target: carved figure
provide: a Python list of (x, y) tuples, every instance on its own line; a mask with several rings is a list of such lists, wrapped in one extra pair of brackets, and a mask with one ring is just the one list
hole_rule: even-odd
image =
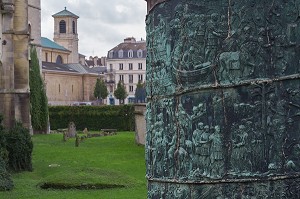
[(234, 171), (246, 173), (244, 172), (250, 172), (251, 170), (251, 164), (249, 156), (250, 151), (248, 151), (248, 148), (250, 144), (248, 140), (249, 138), (249, 136), (247, 132), (246, 131), (246, 127), (243, 125), (239, 125), (238, 129), (237, 130), (235, 139), (233, 141), (232, 158), (232, 162)]
[(219, 39), (221, 36), (222, 35), (218, 33), (217, 29), (219, 21), (219, 15), (216, 13), (212, 13), (210, 19), (207, 23), (207, 28), (206, 35), (207, 40), (205, 48), (205, 61), (214, 63), (217, 55), (218, 47), (219, 43)]
[(223, 172), (224, 158), (223, 154), (222, 143), (222, 136), (220, 133), (220, 125), (219, 127), (218, 125), (214, 127), (214, 131), (209, 137), (209, 142), (211, 143), (210, 154), (210, 169), (211, 169), (210, 173), (210, 177), (215, 178), (219, 178), (222, 176)]
[(198, 128), (193, 132), (193, 136), (194, 150), (195, 156), (194, 169), (199, 169), (201, 175), (207, 176), (209, 173), (208, 169), (210, 161), (210, 142), (209, 138), (210, 134), (209, 131), (209, 127), (208, 125), (204, 126), (204, 124), (200, 122), (198, 125)]

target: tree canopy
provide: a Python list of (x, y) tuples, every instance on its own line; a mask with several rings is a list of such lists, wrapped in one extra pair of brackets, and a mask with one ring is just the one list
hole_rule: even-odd
[(123, 104), (124, 102), (124, 100), (128, 95), (126, 91), (126, 89), (122, 82), (120, 80), (117, 85), (117, 89), (114, 91), (114, 95), (120, 102), (120, 104)]
[(146, 94), (145, 83), (142, 83), (139, 81), (136, 88), (135, 93), (135, 102), (138, 103), (145, 103), (146, 101)]
[(30, 64), (29, 79), (30, 91), (30, 95), (31, 111), (30, 109), (31, 117), (31, 121), (34, 132), (38, 132), (47, 133), (48, 128), (48, 101), (44, 84), (40, 71), (39, 58), (38, 60), (36, 49), (33, 47), (31, 50), (31, 59)]
[(97, 79), (97, 81), (95, 85), (94, 92), (94, 97), (101, 100), (106, 98), (108, 95), (108, 91), (105, 83), (103, 79)]

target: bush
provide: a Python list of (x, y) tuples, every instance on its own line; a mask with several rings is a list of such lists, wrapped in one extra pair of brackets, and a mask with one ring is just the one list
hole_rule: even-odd
[(49, 113), (51, 128), (53, 130), (64, 128), (68, 127), (69, 122), (74, 122), (76, 126), (76, 129), (82, 129), (87, 128), (90, 130), (98, 130), (106, 128), (111, 128), (116, 129), (119, 131), (125, 131), (134, 130), (134, 107), (131, 105), (123, 105), (119, 106), (49, 106)]
[(8, 153), (6, 147), (6, 140), (5, 136), (4, 129), (1, 125), (1, 123), (3, 118), (0, 114), (0, 191), (7, 191), (12, 189), (14, 185), (10, 175), (7, 171), (6, 166), (7, 168), (8, 158)]
[(14, 186), (12, 179), (11, 180), (11, 175), (7, 172), (6, 168), (6, 164), (4, 160), (0, 157), (0, 191), (7, 191), (11, 190)]
[(6, 146), (8, 153), (8, 165), (10, 169), (17, 172), (22, 171), (32, 171), (32, 155), (33, 145), (30, 134), (29, 130), (23, 127), (21, 123), (17, 122), (16, 122), (15, 126), (7, 133), (6, 134), (7, 148)]

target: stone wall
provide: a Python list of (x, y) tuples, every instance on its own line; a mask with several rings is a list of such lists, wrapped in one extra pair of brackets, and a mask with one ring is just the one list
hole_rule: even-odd
[(43, 76), (46, 86), (46, 92), (48, 99), (48, 103), (52, 105), (71, 105), (75, 102), (86, 101), (94, 101), (95, 97), (93, 95), (95, 84), (98, 77), (97, 75), (87, 75), (71, 73), (63, 72), (60, 73), (56, 72), (43, 70)]
[(137, 144), (145, 145), (146, 131), (146, 121), (145, 117), (146, 111), (146, 104), (136, 104), (134, 105), (135, 109), (135, 140)]
[(30, 128), (30, 114), (29, 107), (30, 109), (29, 96), (29, 68), (28, 51), (29, 47), (28, 24), (28, 1), (14, 0), (16, 1), (3, 1), (1, 26), (2, 28), (1, 46), (2, 50), (0, 72), (0, 100), (1, 104), (0, 109), (0, 113), (4, 115), (4, 127), (11, 128), (15, 120), (22, 122), (25, 127)]

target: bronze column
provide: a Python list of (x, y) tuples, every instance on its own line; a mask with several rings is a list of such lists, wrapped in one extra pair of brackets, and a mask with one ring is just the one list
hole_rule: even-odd
[(207, 199), (224, 198), (300, 198), (300, 67), (300, 0), (288, 1), (275, 0), (271, 2), (266, 0), (257, 1), (241, 0), (148, 0), (148, 13), (146, 19), (147, 41), (147, 91), (148, 99), (146, 119), (147, 123), (146, 156), (148, 187), (148, 198), (203, 198)]

